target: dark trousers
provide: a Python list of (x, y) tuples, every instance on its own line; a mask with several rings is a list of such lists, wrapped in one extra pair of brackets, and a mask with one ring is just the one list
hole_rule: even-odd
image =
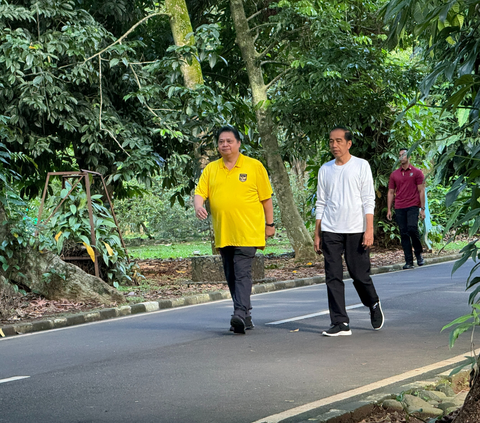
[(402, 250), (403, 248), (406, 263), (413, 265), (413, 259), (412, 246), (417, 258), (422, 253), (423, 249), (421, 242), (418, 228), (419, 208), (416, 206), (408, 208), (395, 209), (395, 217), (400, 230)]
[(234, 314), (244, 318), (250, 315), (250, 310), (252, 309), (250, 300), (252, 287), (252, 265), (256, 251), (256, 247), (239, 247), (230, 246), (219, 249), (222, 259), (225, 274), (230, 293), (234, 304)]
[(322, 246), (324, 258), (327, 290), (331, 322), (333, 326), (340, 323), (349, 323), (349, 318), (346, 311), (345, 296), (345, 285), (343, 281), (343, 275), (342, 254), (344, 253), (347, 268), (353, 281), (354, 286), (359, 296), (361, 301), (365, 306), (370, 307), (379, 301), (379, 299), (372, 280), (370, 276), (370, 263), (369, 250), (362, 246), (363, 237), (364, 233), (344, 234), (325, 232), (321, 232)]

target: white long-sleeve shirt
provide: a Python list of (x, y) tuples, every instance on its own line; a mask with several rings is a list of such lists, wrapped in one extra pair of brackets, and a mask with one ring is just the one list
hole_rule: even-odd
[(366, 160), (352, 156), (346, 164), (340, 166), (335, 164), (335, 160), (328, 162), (321, 167), (318, 174), (318, 180), (316, 210), (316, 219), (321, 221), (321, 230), (326, 232), (343, 233), (363, 233), (366, 229), (366, 214), (373, 214), (375, 206), (375, 194), (372, 174), (370, 166)]

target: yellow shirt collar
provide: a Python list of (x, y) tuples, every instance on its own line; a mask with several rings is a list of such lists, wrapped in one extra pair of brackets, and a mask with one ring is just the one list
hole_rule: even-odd
[[(238, 168), (242, 167), (244, 160), (244, 155), (240, 153), (239, 157), (237, 159), (236, 163), (234, 167), (238, 167)], [(220, 167), (227, 169), (223, 160), (223, 158), (221, 158), (219, 162)]]

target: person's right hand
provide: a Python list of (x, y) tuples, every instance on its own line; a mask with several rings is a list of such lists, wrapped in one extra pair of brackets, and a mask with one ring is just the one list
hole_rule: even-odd
[(389, 221), (393, 220), (392, 219), (392, 217), (391, 210), (389, 210), (388, 209), (387, 214), (386, 216)]
[(201, 220), (205, 220), (208, 216), (208, 214), (207, 210), (203, 207), (198, 207), (195, 211), (196, 217)]
[(316, 233), (314, 237), (314, 249), (317, 254), (322, 254), (321, 242), (321, 238), (319, 234)]

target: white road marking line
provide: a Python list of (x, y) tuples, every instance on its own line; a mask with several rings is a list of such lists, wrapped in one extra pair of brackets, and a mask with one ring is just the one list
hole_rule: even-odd
[[(282, 320), (265, 323), (267, 325), (279, 325), (284, 323), (296, 321), (310, 318), (329, 314), (329, 310), (325, 310), (320, 312), (304, 315)], [(361, 307), (364, 307), (364, 305), (360, 303), (361, 304), (357, 304), (351, 305), (346, 307), (347, 310), (353, 309)]]
[[(471, 356), (471, 351), (458, 356), (416, 369), (391, 377), (354, 389), (341, 393), (316, 401), (267, 417), (258, 420), (252, 423), (278, 423), (283, 420), (306, 412), (314, 409), (320, 407), (351, 398), (361, 394), (387, 386), (391, 384), (403, 381), (422, 374), (465, 361), (466, 356)], [(480, 354), (480, 348), (473, 352), (476, 355)]]
[(0, 379), (0, 384), (10, 382), (27, 378), (31, 377), (29, 376), (15, 376), (13, 377), (12, 377), (4, 379)]

